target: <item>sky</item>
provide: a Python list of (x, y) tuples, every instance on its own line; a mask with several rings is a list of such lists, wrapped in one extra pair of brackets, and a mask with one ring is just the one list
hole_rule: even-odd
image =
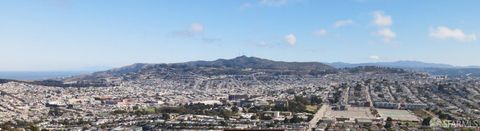
[(2, 0), (0, 4), (0, 71), (30, 71), (73, 70), (91, 67), (118, 67), (138, 63), (171, 63), (198, 60), (214, 60), (220, 58), (232, 58), (243, 55), (283, 61), (349, 62), (354, 63), (411, 60), (462, 66), (471, 65), (480, 65), (480, 14), (480, 1), (474, 0), (100, 0)]

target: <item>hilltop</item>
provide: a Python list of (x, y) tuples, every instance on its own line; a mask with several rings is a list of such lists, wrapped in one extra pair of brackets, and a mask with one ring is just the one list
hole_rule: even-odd
[(241, 75), (257, 73), (264, 73), (272, 75), (318, 75), (335, 72), (335, 68), (326, 64), (318, 62), (290, 62), (276, 61), (254, 57), (240, 56), (232, 59), (220, 59), (212, 61), (194, 61), (181, 63), (161, 64), (155, 64), (139, 63), (128, 66), (113, 69), (105, 71), (96, 72), (88, 75), (84, 75), (67, 78), (63, 80), (66, 83), (113, 83), (123, 81), (127, 81), (147, 79), (167, 79), (182, 76), (207, 76), (230, 75)]

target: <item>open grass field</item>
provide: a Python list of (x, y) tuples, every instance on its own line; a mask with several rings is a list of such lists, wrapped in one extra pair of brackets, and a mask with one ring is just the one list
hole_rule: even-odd
[(318, 106), (316, 105), (306, 105), (306, 110), (310, 112), (317, 112)]

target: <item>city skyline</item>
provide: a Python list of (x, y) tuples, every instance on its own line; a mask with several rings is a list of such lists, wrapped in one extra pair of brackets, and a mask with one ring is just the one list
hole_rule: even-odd
[(39, 71), (76, 69), (86, 67), (118, 67), (138, 63), (173, 63), (200, 60), (214, 60), (220, 58), (228, 59), (243, 55), (282, 61), (346, 62), (351, 63), (379, 62), (405, 60), (413, 60), (432, 63), (441, 63), (461, 66), (480, 65), (480, 61), (474, 58), (479, 55), (480, 44), (477, 39), (480, 29), (476, 24), (480, 22), (474, 12), (479, 12), (476, 1), (406, 1), (372, 0), (321, 1), (305, 0), (287, 0), (205, 1), (89, 1), (51, 0), (47, 1), (2, 1), (0, 5), (0, 15), (3, 19), (0, 23), (0, 55), (5, 56), (0, 66), (0, 71)]

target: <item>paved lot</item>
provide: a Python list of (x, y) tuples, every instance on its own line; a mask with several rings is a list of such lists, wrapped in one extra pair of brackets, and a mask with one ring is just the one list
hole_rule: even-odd
[(329, 108), (326, 113), (326, 117), (335, 118), (350, 118), (354, 119), (358, 118), (373, 119), (376, 117), (374, 116), (373, 116), (370, 110), (370, 108), (366, 107), (349, 107), (348, 110), (342, 111), (338, 111), (332, 110)]
[(402, 110), (386, 109), (377, 109), (378, 112), (381, 117), (386, 120), (388, 116), (395, 120), (410, 121), (419, 121), (420, 119), (411, 112), (410, 112), (406, 110)]

